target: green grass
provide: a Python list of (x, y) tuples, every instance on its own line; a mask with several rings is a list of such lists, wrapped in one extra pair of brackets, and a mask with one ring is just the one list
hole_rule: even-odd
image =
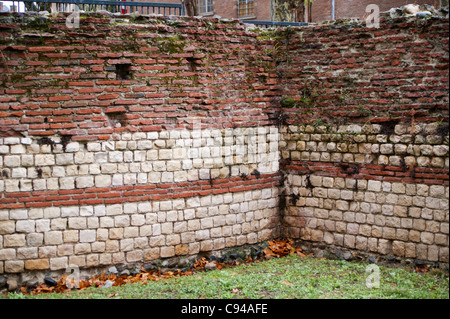
[(284, 258), (274, 259), (211, 271), (195, 273), (191, 276), (175, 277), (170, 279), (153, 282), (132, 284), (104, 289), (100, 288), (91, 288), (81, 291), (74, 291), (62, 294), (43, 294), (35, 296), (18, 294), (8, 294), (6, 298), (46, 298), (96, 299), (100, 298), (165, 299), (196, 299), (200, 298), (213, 299), (243, 298), (258, 299), (325, 299), (329, 298), (338, 299), (449, 299), (449, 281), (448, 274), (436, 271), (423, 274), (414, 272), (408, 269), (384, 267), (380, 266), (380, 287), (369, 289), (366, 285), (366, 281), (369, 275), (366, 271), (367, 263), (329, 260), (306, 257), (289, 256)]

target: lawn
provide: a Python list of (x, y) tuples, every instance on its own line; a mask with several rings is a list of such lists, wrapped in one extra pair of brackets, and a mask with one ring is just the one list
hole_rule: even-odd
[(376, 283), (375, 272), (366, 272), (368, 263), (339, 260), (329, 260), (310, 256), (302, 257), (295, 255), (291, 255), (286, 257), (248, 263), (216, 270), (196, 272), (189, 276), (178, 276), (167, 279), (142, 283), (131, 283), (120, 286), (108, 288), (100, 288), (90, 287), (86, 289), (57, 294), (56, 293), (35, 295), (11, 294), (0, 297), (4, 298), (85, 299), (104, 299), (108, 298), (127, 299), (243, 299), (348, 299), (449, 299), (449, 281), (448, 274), (433, 269), (426, 273), (418, 273), (411, 269), (379, 266), (379, 287), (375, 286), (371, 288), (367, 287), (367, 283)]

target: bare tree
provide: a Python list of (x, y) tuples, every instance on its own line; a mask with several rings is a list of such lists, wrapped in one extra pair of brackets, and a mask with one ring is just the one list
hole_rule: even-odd
[(181, 0), (182, 5), (183, 3), (184, 11), (187, 16), (197, 16), (198, 14), (198, 1), (196, 0)]
[(296, 22), (312, 22), (312, 8), (313, 0), (272, 0), (271, 2), (273, 15), (272, 19), (275, 21)]

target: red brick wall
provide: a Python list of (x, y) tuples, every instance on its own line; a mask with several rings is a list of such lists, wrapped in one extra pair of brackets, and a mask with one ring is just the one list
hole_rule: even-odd
[[(429, 4), (437, 8), (439, 7), (439, 0), (414, 0), (416, 1), (407, 0), (335, 0), (335, 7), (336, 8), (335, 15), (336, 19), (357, 17), (361, 18), (366, 14), (365, 9), (369, 4), (376, 4), (380, 6), (380, 12), (387, 11), (391, 8), (398, 7), (411, 3), (422, 4)], [(237, 18), (237, 0), (214, 0), (213, 3), (214, 9), (214, 13), (225, 18)], [(331, 20), (331, 0), (315, 0), (312, 8), (313, 22), (318, 22), (327, 20)], [(270, 4), (271, 0), (255, 0), (256, 12), (256, 20), (271, 21), (271, 17)], [(166, 3), (181, 3), (181, 0), (148, 0), (149, 2)]]
[[(241, 83), (241, 77), (250, 83), (259, 83), (263, 89), (276, 90), (262, 85), (273, 84), (275, 75), (272, 66), (263, 52), (256, 49), (256, 34), (245, 31), (244, 25), (230, 23), (224, 24), (217, 23), (214, 32), (207, 30), (204, 21), (182, 22), (182, 27), (176, 29), (166, 26), (118, 27), (112, 30), (107, 19), (82, 18), (80, 28), (72, 32), (65, 25), (65, 20), (60, 18), (50, 28), (54, 33), (61, 28), (68, 39), (64, 41), (55, 39), (51, 36), (45, 40), (45, 47), (39, 47), (33, 39), (15, 36), (20, 29), (19, 24), (0, 25), (1, 34), (5, 42), (14, 39), (14, 48), (10, 47), (3, 53), (11, 57), (11, 61), (2, 61), (1, 80), (6, 81), (7, 87), (1, 90), (3, 106), (8, 109), (10, 103), (19, 103), (23, 98), (32, 104), (19, 109), (17, 115), (2, 113), (0, 131), (6, 133), (11, 127), (17, 132), (27, 130), (30, 135), (36, 136), (58, 134), (68, 134), (77, 140), (102, 140), (114, 131), (110, 128), (94, 129), (107, 125), (104, 116), (96, 117), (102, 107), (107, 113), (127, 110), (128, 123), (132, 123), (133, 131), (149, 131), (181, 127), (192, 124), (190, 120), (181, 114), (177, 107), (183, 105), (187, 112), (197, 105), (195, 113), (206, 115), (204, 119), (217, 127), (229, 126), (230, 122), (213, 111), (220, 98), (227, 96), (239, 97), (239, 103), (263, 103), (245, 118), (236, 118), (233, 122), (245, 125), (263, 125), (268, 122), (265, 113), (270, 105), (263, 92)], [(130, 63), (133, 79), (117, 81), (114, 72), (115, 64)], [(184, 91), (176, 94), (169, 87), (164, 93), (153, 94), (155, 86), (174, 82), (179, 86), (184, 84)], [(97, 125), (83, 127), (84, 111), (76, 112), (73, 107), (90, 107), (89, 111)], [(154, 105), (157, 109), (151, 119), (140, 118), (139, 114), (150, 107), (145, 105)], [(154, 100), (141, 101), (132, 93), (133, 90)], [(158, 107), (163, 101), (176, 104), (175, 108)], [(27, 75), (28, 71), (36, 75), (45, 70), (49, 71), (53, 76)], [(79, 36), (83, 38), (79, 47), (70, 41)], [(261, 72), (261, 77), (252, 80), (253, 72)], [(37, 105), (28, 100), (27, 94), (32, 95)], [(9, 79), (14, 74), (15, 83), (9, 83)], [(101, 100), (96, 102), (97, 96), (106, 94)], [(44, 120), (49, 116), (55, 116), (53, 121)], [(184, 79), (198, 74), (198, 79)], [(2, 52), (9, 45), (2, 45)], [(53, 110), (61, 106), (61, 111)], [(122, 127), (119, 131), (130, 129)], [(81, 53), (86, 47), (87, 53)], [(116, 100), (121, 95), (124, 99)], [(145, 89), (146, 84), (152, 86)]]
[[(351, 27), (336, 23), (331, 26), (314, 26), (306, 28), (304, 32), (295, 34), (289, 39), (290, 47), (290, 59), (282, 62), (279, 67), (283, 67), (283, 84), (286, 89), (285, 95), (304, 103), (305, 107), (289, 110), (294, 113), (286, 120), (290, 124), (309, 122), (319, 119), (323, 121), (343, 121), (362, 122), (369, 121), (373, 123), (386, 121), (392, 118), (396, 121), (411, 121), (434, 122), (440, 119), (448, 120), (448, 78), (449, 74), (448, 53), (448, 26), (445, 19), (434, 26), (426, 29), (417, 28), (416, 21), (394, 23), (381, 19), (379, 29), (366, 28), (364, 23)], [(309, 107), (314, 107), (314, 113), (309, 115)]]
[[(214, 14), (218, 15), (224, 18), (229, 19), (238, 18), (237, 6), (238, 0), (213, 0)], [(255, 0), (255, 15), (254, 19), (258, 20), (269, 21), (271, 20), (270, 5), (270, 0)], [(148, 2), (165, 3), (181, 3), (181, 0), (144, 0)]]
[[(364, 28), (364, 23), (357, 25), (339, 23), (304, 28), (282, 39), (284, 45), (289, 42), (288, 57), (278, 51), (278, 73), (281, 77), (279, 84), (283, 89), (282, 111), (279, 116), (286, 125), (282, 141), (280, 167), (285, 177), (284, 189), (280, 189), (280, 201), (285, 202), (284, 221), (286, 237), (297, 238), (304, 244), (336, 250), (338, 255), (346, 250), (351, 259), (358, 254), (363, 258), (369, 254), (391, 256), (395, 259), (408, 258), (449, 263), (447, 212), (449, 176), (448, 153), (449, 90), (448, 19), (436, 19), (434, 24), (430, 19), (419, 26), (419, 21), (381, 21), (379, 29)], [(439, 216), (425, 215), (434, 207)], [(426, 204), (416, 201), (422, 196), (426, 196)]]
[(256, 19), (258, 20), (267, 21), (271, 21), (270, 1), (271, 0), (260, 0), (256, 1), (256, 13), (257, 15)]
[(237, 0), (225, 0), (227, 1), (219, 0), (215, 0), (214, 2), (213, 0), (214, 13), (224, 18), (228, 18), (229, 19), (234, 18), (238, 18), (237, 9)]
[[(216, 14), (225, 18), (239, 18), (238, 15), (237, 8), (238, 0), (214, 0), (214, 9)], [(270, 7), (270, 0), (255, 0), (255, 16), (250, 18), (258, 20), (269, 21), (271, 20)]]
[[(381, 12), (386, 11), (394, 7), (399, 7), (410, 3), (434, 5), (437, 9), (439, 6), (439, 0), (418, 0), (414, 1), (408, 0), (376, 0), (378, 1), (370, 0), (335, 0), (335, 19), (356, 17), (361, 18), (366, 14), (365, 9), (369, 4), (378, 4)], [(315, 0), (312, 8), (313, 22), (318, 22), (327, 20), (331, 20), (331, 0)]]
[[(80, 266), (92, 267), (192, 254), (266, 240), (278, 234), (282, 226), (290, 236), (313, 242), (401, 257), (448, 262), (448, 144), (448, 128), (436, 124), (448, 124), (449, 59), (448, 54), (448, 19), (432, 19), (420, 21), (382, 21), (380, 29), (368, 29), (361, 25), (337, 24), (276, 31), (262, 35), (245, 29), (243, 24), (221, 22), (215, 19), (145, 20), (112, 24), (110, 18), (82, 17), (79, 29), (68, 29), (65, 16), (23, 31), (22, 16), (7, 17), (0, 22), (0, 160), (2, 172), (0, 177), (1, 249), (0, 272), (19, 273), (28, 270), (58, 270), (77, 260)], [(183, 129), (191, 130), (198, 119), (207, 129), (258, 129), (266, 134), (257, 144), (272, 154), (260, 159), (271, 164), (267, 172), (259, 171), (260, 163), (238, 163), (240, 153), (230, 157), (230, 163), (203, 162), (182, 168), (175, 147)], [(166, 214), (175, 199), (183, 199), (182, 208), (207, 207), (216, 218), (216, 202), (225, 203), (221, 217), (247, 213), (251, 206), (256, 212), (245, 218), (208, 220), (184, 242), (182, 223), (175, 234), (175, 221), (186, 222), (180, 214)], [(135, 227), (127, 230), (135, 249), (104, 248), (105, 241), (122, 239), (129, 225), (143, 227), (141, 236)], [(377, 218), (363, 207), (383, 199), (387, 207)], [(165, 215), (161, 220), (149, 215), (146, 226), (138, 215), (149, 212), (148, 203), (158, 203), (151, 211)], [(61, 256), (40, 253), (42, 245), (61, 246)], [(118, 64), (129, 65), (130, 78), (120, 78), (115, 72)], [(281, 176), (298, 189), (298, 193), (282, 193)], [(147, 242), (148, 226), (164, 222), (163, 239), (159, 228)], [(104, 229), (96, 224), (98, 216), (106, 217)], [(121, 215), (122, 211), (136, 215), (132, 221)], [(412, 195), (420, 195), (408, 213)], [(204, 145), (215, 145), (206, 133)], [(369, 218), (376, 218), (381, 225), (372, 225)], [(339, 130), (345, 123), (346, 131)]]
[[(279, 231), (277, 201), (279, 180), (278, 163), (278, 129), (270, 118), (277, 87), (273, 61), (257, 45), (257, 33), (247, 32), (243, 24), (219, 22), (215, 19), (186, 18), (180, 21), (142, 18), (132, 24), (117, 16), (113, 25), (110, 18), (82, 17), (79, 28), (71, 29), (66, 26), (66, 17), (61, 15), (50, 23), (22, 32), (23, 17), (0, 17), (0, 242), (0, 273), (14, 274), (34, 270), (63, 270), (70, 264), (88, 268), (197, 254), (276, 238)], [(257, 141), (258, 149), (248, 147), (251, 140)], [(29, 248), (29, 254), (20, 255), (21, 248)], [(53, 254), (40, 252), (51, 246)], [(260, 150), (265, 156), (257, 159), (255, 153)], [(64, 219), (39, 221), (44, 217)], [(56, 245), (66, 253), (56, 254)], [(203, 221), (196, 220), (201, 209)], [(92, 217), (87, 230), (87, 216)]]

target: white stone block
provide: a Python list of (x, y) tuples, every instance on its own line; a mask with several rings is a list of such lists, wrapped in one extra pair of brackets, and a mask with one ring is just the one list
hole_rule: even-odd
[(159, 172), (150, 172), (148, 175), (148, 181), (151, 183), (160, 183), (161, 179), (161, 173)]
[(188, 181), (188, 173), (185, 171), (176, 171), (178, 172), (174, 172), (174, 177), (173, 181), (178, 183), (180, 182), (184, 182)]
[(76, 152), (74, 156), (74, 163), (77, 164), (89, 164), (94, 163), (94, 153), (86, 152)]
[(35, 224), (35, 228), (36, 232), (45, 232), (50, 231), (50, 220), (48, 219), (38, 219), (40, 220), (36, 220)]
[(125, 203), (123, 209), (125, 214), (134, 214), (138, 212), (138, 204), (134, 202), (130, 202), (132, 203)]
[(94, 207), (94, 216), (105, 216), (106, 214), (106, 206), (102, 205), (97, 205), (95, 206)]
[[(79, 216), (79, 207), (77, 206), (64, 206), (62, 207), (61, 208), (61, 217), (74, 217)], [(44, 217), (45, 215), (45, 209), (44, 211)]]
[(369, 180), (368, 182), (367, 189), (368, 191), (377, 192), (381, 191), (381, 182), (379, 181), (373, 180)]
[(118, 204), (113, 204), (115, 205), (110, 205), (106, 206), (106, 214), (107, 216), (118, 215), (122, 214), (122, 205)]
[(80, 216), (93, 216), (94, 214), (94, 207), (92, 206), (81, 206), (80, 209)]
[(19, 167), (21, 163), (21, 157), (18, 155), (9, 155), (4, 157), (4, 161), (3, 161), (5, 166), (8, 167)]
[(18, 220), (16, 223), (15, 227), (15, 231), (19, 233), (30, 233), (35, 232), (35, 221), (33, 220)]
[(112, 186), (120, 186), (124, 184), (123, 179), (123, 175), (121, 174), (114, 174), (112, 178)]
[(123, 184), (126, 185), (135, 185), (137, 181), (137, 175), (134, 173), (123, 174)]
[(71, 229), (76, 229), (80, 230), (81, 229), (85, 229), (87, 226), (87, 219), (84, 217), (71, 217), (69, 218), (68, 219), (68, 227)]
[(97, 142), (89, 142), (91, 143), (87, 143), (87, 150), (90, 152), (100, 152), (102, 149), (102, 144)]
[(174, 180), (174, 173), (172, 172), (163, 172), (161, 175), (161, 182), (164, 183), (172, 183)]
[(109, 161), (113, 163), (119, 163), (123, 162), (123, 153), (119, 151), (108, 152)]
[(158, 139), (158, 132), (148, 132), (147, 135), (147, 139), (153, 140)]
[(77, 177), (75, 180), (77, 189), (78, 188), (86, 188), (93, 187), (94, 185), (94, 177), (92, 176), (80, 176), (82, 177)]
[(114, 223), (115, 227), (126, 227), (130, 225), (130, 217), (127, 215), (119, 215), (114, 217)]
[(71, 142), (66, 145), (66, 152), (76, 152), (80, 150), (80, 144), (77, 142)]
[(80, 230), (80, 243), (91, 243), (96, 241), (96, 230)]
[(199, 178), (202, 180), (206, 180), (210, 178), (210, 170), (208, 169), (200, 169), (199, 172)]
[(172, 160), (167, 162), (167, 171), (171, 172), (172, 171), (177, 171), (181, 169), (181, 161), (178, 161)]

